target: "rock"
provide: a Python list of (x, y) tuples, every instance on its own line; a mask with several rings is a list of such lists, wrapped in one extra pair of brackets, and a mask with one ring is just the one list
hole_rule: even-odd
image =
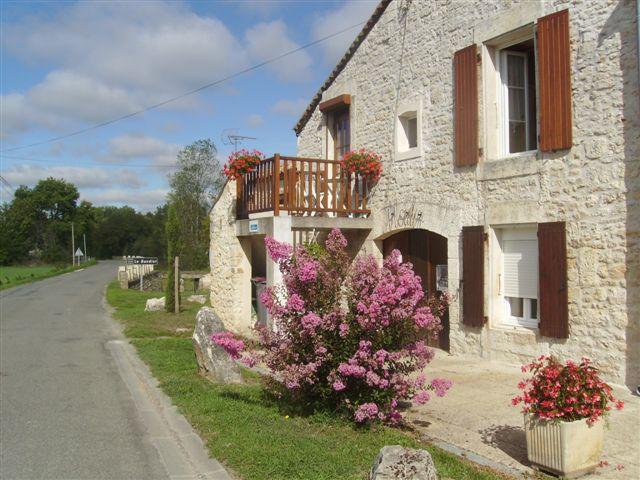
[(211, 273), (209, 273), (200, 278), (199, 282), (198, 287), (201, 290), (210, 290), (213, 281), (213, 277)]
[(206, 297), (205, 295), (190, 295), (187, 299), (188, 302), (196, 302), (202, 304), (206, 303), (207, 298)]
[(381, 449), (372, 467), (370, 474), (370, 480), (437, 480), (437, 473), (431, 455), (426, 450), (405, 448), (398, 445), (386, 446)]
[(152, 298), (147, 300), (145, 308), (145, 311), (163, 311), (165, 308), (165, 297), (160, 297), (162, 298)]
[(242, 379), (239, 367), (220, 346), (214, 344), (211, 340), (211, 336), (217, 332), (225, 331), (224, 325), (211, 307), (202, 307), (198, 312), (196, 318), (196, 324), (192, 338), (197, 360), (199, 374), (208, 379), (214, 382), (221, 383), (242, 383)]

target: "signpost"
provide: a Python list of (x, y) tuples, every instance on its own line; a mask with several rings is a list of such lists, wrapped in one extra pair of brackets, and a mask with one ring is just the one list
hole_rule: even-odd
[(80, 248), (78, 248), (75, 252), (75, 257), (78, 258), (77, 264), (80, 265), (81, 261), (80, 260), (81, 257), (84, 257), (84, 254)]

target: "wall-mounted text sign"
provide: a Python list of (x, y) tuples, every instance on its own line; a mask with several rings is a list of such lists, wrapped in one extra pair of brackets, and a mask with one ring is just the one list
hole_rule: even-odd
[(423, 221), (423, 213), (413, 205), (407, 206), (404, 205), (400, 206), (397, 203), (384, 207), (386, 218), (386, 231), (389, 231), (401, 228), (420, 228)]

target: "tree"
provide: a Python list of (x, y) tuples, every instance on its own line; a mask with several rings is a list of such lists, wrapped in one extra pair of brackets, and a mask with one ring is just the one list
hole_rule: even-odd
[[(175, 294), (175, 289), (174, 285), (175, 281), (174, 257), (181, 251), (181, 240), (180, 223), (178, 219), (177, 212), (174, 204), (169, 204), (167, 214), (166, 230), (167, 248), (167, 263), (168, 269), (167, 282), (165, 292), (165, 310), (168, 312), (174, 312), (176, 299)], [(178, 304), (180, 304), (179, 291), (178, 293)]]
[(181, 257), (181, 265), (186, 269), (208, 269), (209, 231), (209, 214), (212, 204), (212, 199), (220, 190), (224, 182), (219, 162), (217, 158), (217, 150), (212, 140), (206, 139), (197, 141), (181, 150), (178, 155), (176, 172), (169, 176), (171, 191), (169, 195), (170, 202), (175, 208), (178, 233), (180, 237), (180, 249), (174, 252)]

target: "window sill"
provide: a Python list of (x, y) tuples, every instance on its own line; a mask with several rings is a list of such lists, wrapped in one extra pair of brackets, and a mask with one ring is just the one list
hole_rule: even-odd
[(395, 152), (395, 156), (397, 161), (407, 160), (411, 159), (418, 158), (421, 156), (419, 147), (415, 147), (405, 151), (397, 151)]
[(490, 330), (502, 331), (506, 332), (522, 334), (526, 334), (535, 336), (539, 330), (538, 327), (526, 327), (521, 325), (517, 325), (507, 324), (504, 323), (502, 324), (490, 326)]
[(478, 170), (478, 180), (482, 181), (538, 174), (540, 165), (538, 161), (538, 151), (524, 152), (507, 157), (496, 159), (488, 159), (480, 164)]

